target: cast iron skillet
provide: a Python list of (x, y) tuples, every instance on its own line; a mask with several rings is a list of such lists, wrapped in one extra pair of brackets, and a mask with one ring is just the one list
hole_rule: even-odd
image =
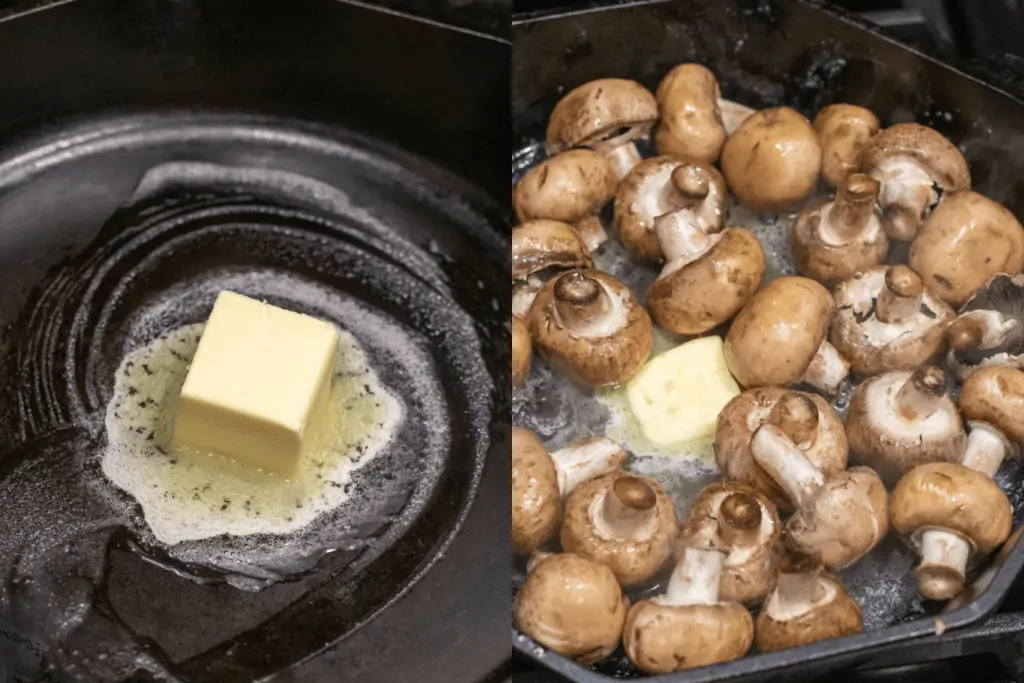
[[(0, 15), (0, 61), (20, 66), (0, 72), (0, 467), (0, 680), (241, 681), (480, 681), (506, 661), (509, 438), (507, 192), (505, 181), (508, 47), (503, 39), (333, 0), (258, 2), (239, 0), (71, 0)], [(246, 293), (324, 317), (353, 330), (410, 408), (398, 444), (357, 475), (352, 505), (338, 514), (330, 546), (311, 548), (296, 563), (264, 563), (235, 538), (216, 539), (205, 547), (162, 547), (150, 538), (132, 501), (103, 483), (95, 470), (104, 435), (95, 418), (110, 396), (112, 373), (145, 322), (151, 334), (206, 317), (219, 283), (229, 281)], [(397, 325), (422, 353), (428, 379), (444, 396), (431, 403), (411, 391), (417, 380), (406, 366), (387, 363), (388, 346), (372, 333), (375, 316)], [(255, 548), (276, 547), (285, 540), (263, 537)], [(352, 301), (370, 311), (353, 320)]]

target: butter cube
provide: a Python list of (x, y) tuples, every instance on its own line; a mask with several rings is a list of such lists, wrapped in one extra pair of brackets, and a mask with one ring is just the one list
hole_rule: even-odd
[(296, 474), (304, 454), (317, 445), (318, 436), (327, 417), (330, 388), (339, 336), (334, 326), (314, 318), (275, 307), (226, 290), (219, 294), (182, 389), (173, 438), (175, 444), (207, 453), (214, 453), (289, 478)]

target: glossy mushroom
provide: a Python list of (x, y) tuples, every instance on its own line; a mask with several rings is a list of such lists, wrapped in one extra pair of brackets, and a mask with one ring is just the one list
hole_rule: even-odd
[(968, 422), (969, 432), (962, 461), (962, 465), (993, 478), (1005, 458), (1018, 453), (1018, 445), (1024, 443), (1024, 372), (1012, 367), (996, 366), (982, 369), (972, 374), (962, 385), (959, 403), (960, 412)]
[(721, 167), (728, 186), (747, 207), (759, 212), (779, 212), (797, 207), (816, 186), (821, 166), (822, 154), (818, 139), (809, 121), (793, 109), (781, 107), (757, 112), (745, 120), (738, 130), (727, 138), (721, 154)]
[(932, 462), (960, 462), (965, 442), (965, 436), (959, 412), (948, 394), (946, 376), (936, 366), (924, 366), (914, 371), (895, 371), (874, 377), (861, 384), (853, 394), (847, 416), (846, 431), (851, 451), (856, 454), (860, 463), (874, 469), (887, 483), (892, 484), (916, 466)]
[(612, 572), (604, 565), (573, 554), (554, 554), (536, 562), (516, 596), (514, 612), (516, 627), (538, 643), (582, 665), (590, 664), (606, 658), (618, 647), (629, 606)]
[(512, 386), (517, 387), (524, 383), (529, 374), (532, 362), (532, 340), (528, 329), (524, 321), (519, 316), (513, 315), (511, 319), (512, 343), (512, 358), (511, 362)]
[(851, 174), (855, 173), (860, 167), (861, 154), (872, 138), (879, 131), (880, 125), (878, 118), (870, 111), (862, 107), (843, 103), (826, 106), (815, 118), (813, 126), (822, 148), (822, 175), (832, 186), (838, 186)]
[(804, 382), (830, 395), (834, 395), (849, 371), (849, 364), (827, 340), (826, 336), (834, 310), (834, 302), (829, 292), (819, 283), (804, 277), (782, 277), (768, 283), (753, 295), (732, 323), (725, 342), (725, 354), (730, 371), (743, 387), (774, 386), (786, 387), (797, 382)]
[(557, 103), (550, 117), (547, 129), (547, 153), (552, 156), (574, 147), (588, 147), (608, 158), (618, 178), (624, 177), (641, 159), (634, 140), (647, 138), (654, 123), (658, 117), (658, 106), (654, 95), (637, 82), (624, 79), (607, 78), (588, 82), (570, 91)]
[(512, 270), (513, 288), (512, 311), (514, 315), (526, 317), (536, 295), (547, 281), (560, 271), (576, 268), (590, 268), (593, 264), (590, 252), (577, 230), (569, 224), (551, 220), (532, 220), (514, 227), (512, 233)]
[(839, 285), (834, 294), (837, 310), (832, 322), (829, 339), (841, 355), (850, 362), (852, 371), (860, 375), (871, 376), (897, 370), (912, 370), (931, 361), (943, 348), (946, 328), (955, 318), (954, 310), (926, 289), (919, 275), (906, 265), (880, 266), (855, 276)]
[(967, 563), (972, 554), (989, 554), (1005, 541), (1010, 534), (1012, 509), (1006, 496), (990, 477), (958, 464), (942, 462), (925, 464), (911, 470), (899, 482), (891, 495), (892, 523), (897, 531), (909, 539), (922, 558), (916, 572), (918, 590), (926, 599), (947, 600), (963, 590)]
[(720, 595), (719, 587), (723, 569), (724, 552), (704, 547), (687, 547), (673, 572), (665, 594), (639, 602), (630, 609), (624, 630), (623, 645), (629, 659), (640, 670), (649, 674), (663, 674), (738, 659), (748, 652), (754, 639), (754, 623), (750, 614), (740, 603), (728, 601)]
[[(772, 424), (786, 432), (808, 460), (828, 479), (847, 468), (848, 444), (842, 421), (830, 404), (822, 396), (773, 387), (749, 389), (731, 400), (720, 412), (714, 438), (714, 446), (717, 465), (727, 479), (745, 483), (762, 493), (780, 510), (788, 512), (795, 510), (795, 506), (786, 493), (756, 462), (750, 449), (751, 440), (756, 429), (764, 424)], [(803, 411), (798, 396), (813, 401), (816, 411)]]
[(882, 229), (876, 206), (878, 183), (868, 175), (852, 174), (839, 181), (838, 192), (831, 202), (804, 211), (798, 217), (791, 232), (790, 242), (797, 273), (815, 280), (829, 287), (858, 273), (868, 270), (884, 261), (888, 250), (888, 241)]
[(947, 362), (959, 379), (965, 380), (976, 370), (983, 367), (1003, 365), (1024, 368), (1024, 275), (997, 274), (989, 279), (984, 286), (977, 290), (961, 309), (957, 318), (946, 330), (946, 337), (949, 347)]
[(638, 371), (648, 359), (653, 343), (653, 327), (649, 316), (625, 285), (612, 276), (596, 270), (574, 270), (562, 274), (547, 283), (537, 296), (526, 319), (537, 351), (557, 372), (590, 387), (610, 386), (626, 381)]
[(656, 92), (659, 114), (659, 122), (655, 135), (655, 141), (659, 154), (670, 155), (713, 163), (718, 159), (727, 135), (719, 107), (720, 93), (718, 82), (710, 70), (699, 64), (685, 63), (675, 67), (661, 80)]
[(1024, 229), (1011, 212), (999, 204), (975, 192), (965, 192), (945, 198), (927, 219), (911, 245), (909, 263), (922, 277), (929, 288), (951, 305), (960, 306), (993, 275), (1000, 273), (1016, 275), (1024, 268)]
[[(881, 183), (880, 203), (882, 210), (883, 227), (891, 239), (910, 241), (915, 238), (923, 220), (938, 202), (941, 196), (969, 190), (971, 185), (970, 173), (964, 158), (957, 148), (944, 137), (932, 129), (915, 123), (900, 123), (885, 129), (875, 135), (863, 150), (861, 158), (861, 171), (870, 175)], [(917, 265), (910, 263), (915, 269), (923, 273)]]
[(563, 549), (608, 565), (624, 588), (636, 587), (649, 580), (671, 558), (672, 544), (679, 532), (675, 508), (661, 485), (651, 479), (631, 475), (622, 471), (615, 471), (586, 482), (575, 489), (567, 498), (560, 538)]

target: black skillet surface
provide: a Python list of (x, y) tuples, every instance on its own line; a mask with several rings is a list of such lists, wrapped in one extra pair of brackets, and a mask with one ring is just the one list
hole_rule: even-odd
[[(0, 132), (7, 143), (0, 155), (0, 564), (0, 681), (405, 681), (480, 681), (507, 660), (508, 370), (507, 186), (499, 169), (509, 148), (500, 121), (507, 116), (507, 46), (499, 39), (328, 0), (296, 2), (76, 0), (0, 18), (0, 60), (20, 67), (0, 73)], [(325, 524), (330, 538), (229, 538), (164, 548), (149, 535), (136, 507), (96, 472), (112, 372), (126, 350), (171, 327), (204, 319), (217, 289), (227, 281), (240, 291), (333, 320), (359, 337), (387, 383), (407, 400), (407, 420), (394, 446), (356, 475), (356, 494)], [(412, 340), (427, 372), (389, 361), (395, 339)], [(398, 327), (396, 335), (374, 335), (376, 316)], [(442, 401), (416, 390), (417, 382), (441, 389)], [(303, 552), (268, 553), (289, 543)]]

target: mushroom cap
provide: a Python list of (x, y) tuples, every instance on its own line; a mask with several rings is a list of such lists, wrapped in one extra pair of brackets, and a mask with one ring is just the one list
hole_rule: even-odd
[(786, 529), (786, 544), (790, 550), (801, 553), (817, 555), (825, 566), (835, 570), (848, 566), (862, 557), (879, 543), (888, 531), (888, 496), (884, 483), (874, 471), (866, 467), (854, 467), (830, 478), (814, 494), (788, 521)]
[(720, 412), (714, 439), (716, 463), (728, 479), (745, 482), (765, 495), (780, 511), (791, 511), (795, 508), (788, 497), (769, 475), (755, 461), (750, 449), (750, 443), (755, 431), (768, 421), (772, 408), (787, 393), (797, 393), (812, 399), (818, 411), (818, 434), (812, 445), (800, 451), (828, 479), (845, 470), (847, 466), (848, 444), (842, 421), (830, 404), (822, 396), (774, 387), (749, 389), (731, 400)]
[(937, 462), (921, 465), (908, 472), (894, 488), (890, 504), (892, 526), (901, 534), (910, 538), (915, 545), (919, 545), (921, 532), (929, 528), (953, 531), (964, 537), (972, 546), (973, 551), (982, 554), (989, 553), (1005, 541), (1011, 532), (1012, 522), (1012, 508), (1005, 494), (991, 478), (958, 464)]
[(516, 555), (528, 555), (536, 551), (556, 533), (561, 514), (561, 500), (556, 469), (548, 452), (533, 432), (520, 426), (512, 429), (512, 531), (513, 549)]
[(672, 549), (676, 563), (681, 560), (687, 547), (719, 546), (718, 517), (721, 504), (728, 496), (739, 493), (756, 500), (760, 509), (760, 521), (756, 545), (736, 548), (724, 547), (730, 552), (724, 557), (718, 595), (720, 600), (751, 605), (761, 602), (775, 587), (777, 562), (781, 546), (780, 539), (782, 527), (776, 507), (767, 496), (753, 487), (738, 481), (711, 484), (703, 489), (693, 501), (688, 523)]
[(579, 233), (571, 224), (553, 220), (542, 219), (528, 221), (514, 227), (512, 234), (512, 280), (526, 280), (530, 275), (549, 268), (569, 269), (574, 268), (590, 268), (593, 264), (591, 255)]
[(655, 220), (658, 216), (687, 207), (690, 202), (677, 191), (672, 180), (672, 175), (676, 168), (684, 164), (699, 164), (710, 177), (709, 194), (703, 201), (699, 217), (708, 226), (706, 231), (710, 233), (717, 232), (724, 222), (727, 194), (725, 181), (720, 173), (712, 165), (694, 161), (688, 161), (668, 156), (659, 156), (643, 160), (632, 169), (620, 183), (615, 195), (613, 225), (620, 240), (629, 250), (649, 260), (659, 262), (665, 259), (655, 228)]
[(662, 674), (734, 660), (747, 654), (754, 639), (754, 622), (749, 612), (740, 604), (733, 602), (685, 605), (663, 605), (655, 599), (638, 602), (629, 610), (623, 635), (623, 645), (629, 659), (640, 670), (648, 674)]
[(872, 112), (862, 107), (848, 104), (833, 104), (826, 107), (819, 112), (814, 121), (813, 126), (818, 136), (822, 149), (822, 174), (828, 182), (834, 186), (839, 184), (844, 178), (860, 169), (861, 153), (880, 128), (879, 120)]
[(560, 535), (563, 550), (581, 555), (609, 566), (622, 586), (626, 588), (634, 587), (650, 579), (671, 558), (673, 542), (680, 531), (675, 508), (661, 485), (653, 479), (638, 477), (654, 491), (656, 498), (651, 521), (635, 539), (615, 538), (596, 527), (591, 516), (592, 510), (601, 505), (607, 495), (612, 495), (611, 490), (616, 480), (634, 476), (620, 470), (596, 478), (582, 484), (573, 491), (567, 500)]
[(742, 228), (727, 228), (711, 248), (699, 258), (674, 271), (655, 280), (646, 291), (646, 303), (653, 318), (660, 326), (672, 332), (689, 335), (701, 334), (729, 320), (740, 311), (749, 298), (758, 288), (765, 272), (765, 256), (759, 240), (754, 234)]
[(887, 323), (879, 320), (875, 313), (875, 301), (886, 286), (887, 266), (878, 266), (841, 283), (833, 293), (837, 309), (831, 325), (829, 339), (843, 357), (849, 361), (853, 371), (861, 375), (870, 376), (896, 370), (912, 370), (931, 361), (942, 349), (945, 339), (945, 329), (957, 317), (952, 308), (928, 290), (923, 293), (921, 310), (909, 320)]
[(712, 162), (717, 160), (727, 136), (718, 105), (720, 91), (718, 83), (712, 72), (703, 66), (695, 63), (685, 63), (675, 67), (662, 79), (655, 93), (660, 115), (660, 122), (655, 134), (655, 141), (659, 153)]
[(605, 156), (588, 149), (571, 149), (548, 159), (529, 170), (514, 189), (514, 204), (517, 217), (521, 221), (544, 218), (573, 223), (598, 213), (613, 198), (618, 181), (617, 176)]
[(512, 387), (518, 387), (524, 383), (530, 371), (532, 360), (532, 340), (526, 324), (519, 316), (513, 315), (511, 320), (512, 336)]
[[(1018, 321), (1018, 325), (1024, 325), (1024, 275), (1009, 275), (1001, 273), (993, 276), (980, 288), (976, 290), (960, 310), (961, 315), (974, 311), (998, 311), (1004, 318)], [(1024, 335), (1016, 335), (1010, 334), (1004, 343), (990, 349), (968, 348), (963, 350), (951, 349), (948, 355), (949, 365), (962, 377), (975, 367), (993, 365), (1013, 365), (1019, 368), (1024, 362)]]
[(622, 306), (624, 325), (606, 336), (592, 337), (578, 336), (558, 323), (554, 311), (555, 288), (561, 276), (548, 282), (536, 297), (526, 320), (538, 352), (557, 372), (590, 386), (610, 386), (627, 380), (635, 374), (648, 359), (653, 343), (653, 326), (649, 316), (630, 291), (627, 286), (609, 274), (594, 270), (572, 271), (599, 282), (616, 306)]
[(769, 597), (758, 617), (756, 627), (756, 645), (761, 652), (773, 652), (809, 644), (827, 639), (857, 634), (862, 631), (862, 615), (860, 607), (839, 582), (832, 577), (822, 575), (820, 579), (819, 598), (812, 609), (797, 615), (786, 614), (780, 610), (777, 591)]
[(934, 182), (946, 192), (961, 192), (971, 189), (970, 173), (963, 155), (951, 142), (935, 130), (916, 123), (899, 123), (884, 129), (875, 135), (862, 151), (861, 167), (864, 172), (869, 172), (890, 158), (901, 157), (915, 161), (931, 176)]
[(611, 571), (604, 565), (573, 554), (564, 553), (552, 555), (537, 563), (527, 577), (516, 598), (514, 615), (517, 628), (540, 644), (583, 665), (600, 661), (617, 649), (629, 607), (628, 599), (624, 596)]
[(928, 287), (946, 302), (956, 306), (961, 305), (992, 276), (998, 273), (1018, 274), (1024, 267), (1024, 229), (1012, 213), (1000, 204), (974, 192), (961, 192), (944, 198), (924, 223), (910, 248), (909, 265), (920, 274)]
[(658, 108), (654, 95), (637, 82), (625, 79), (606, 78), (587, 82), (570, 91), (556, 105), (550, 117), (547, 129), (547, 153), (552, 156), (573, 147), (587, 147), (599, 142), (623, 128), (637, 128), (636, 137), (645, 137), (658, 117)]
[(800, 277), (782, 277), (768, 283), (753, 295), (734, 320), (725, 340), (725, 351), (728, 368), (743, 387), (772, 386), (787, 386), (801, 379), (825, 338), (834, 309), (833, 299), (825, 287), (811, 279)]
[(785, 107), (761, 110), (746, 119), (737, 131), (726, 139), (721, 156), (721, 167), (728, 186), (747, 207), (761, 212), (779, 212), (797, 206), (815, 187), (821, 167), (822, 153), (817, 136), (809, 121), (795, 110)]
[(913, 374), (908, 371), (896, 371), (874, 377), (862, 383), (855, 391), (851, 399), (846, 421), (846, 432), (850, 448), (859, 463), (872, 468), (887, 482), (892, 483), (918, 465), (933, 462), (960, 462), (965, 445), (966, 437), (959, 413), (948, 395), (942, 398), (935, 411), (926, 417), (910, 420), (903, 419), (897, 411), (895, 401), (900, 388)]
[(971, 375), (962, 385), (959, 401), (960, 410), (966, 420), (987, 422), (1002, 431), (1009, 439), (1018, 444), (1024, 444), (1024, 372), (1012, 367), (1004, 366), (994, 366), (981, 369)]

